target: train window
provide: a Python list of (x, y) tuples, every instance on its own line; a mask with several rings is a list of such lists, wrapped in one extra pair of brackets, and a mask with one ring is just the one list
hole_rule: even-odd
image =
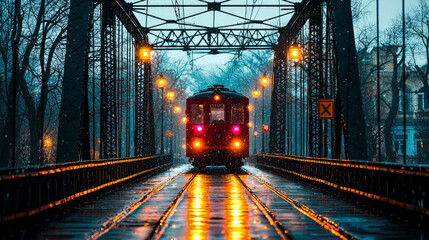
[(225, 104), (210, 104), (209, 121), (210, 124), (225, 124)]
[(231, 124), (244, 124), (244, 105), (240, 103), (236, 104), (231, 104)]
[(190, 123), (193, 124), (204, 124), (204, 105), (202, 104), (190, 104)]

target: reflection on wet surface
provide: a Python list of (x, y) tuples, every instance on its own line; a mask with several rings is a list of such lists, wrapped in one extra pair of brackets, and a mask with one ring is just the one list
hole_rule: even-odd
[(188, 190), (188, 199), (187, 222), (187, 234), (186, 239), (194, 240), (207, 239), (209, 211), (210, 205), (208, 199), (208, 190), (210, 183), (206, 177), (202, 175), (197, 175), (192, 184)]
[[(281, 239), (276, 231), (248, 195), (242, 185), (233, 174), (222, 167), (208, 167), (206, 171), (200, 172), (192, 182), (179, 203), (165, 223), (164, 231), (159, 237), (163, 239), (188, 239), (192, 240), (211, 239)], [(318, 213), (340, 224), (345, 230), (362, 239), (423, 239), (429, 235), (425, 231), (390, 222), (385, 219), (367, 213), (367, 212), (308, 185), (298, 183), (290, 179), (268, 173), (245, 165), (245, 169), (261, 179), (270, 183)], [(122, 212), (148, 190), (170, 178), (179, 171), (173, 169), (166, 172), (98, 198), (68, 209), (67, 213), (54, 219), (45, 229), (31, 235), (30, 239), (83, 239), (102, 226), (103, 222), (109, 221)], [(190, 178), (195, 169), (181, 175), (154, 195), (106, 232), (100, 239), (146, 239), (171, 202)], [(239, 177), (265, 205), (272, 210), (285, 229), (289, 231), (295, 239), (339, 239), (318, 223), (300, 212), (252, 177), (239, 170)], [(190, 170), (189, 165), (181, 170)]]
[(228, 182), (226, 186), (227, 197), (225, 202), (226, 220), (226, 238), (231, 240), (236, 239), (248, 239), (249, 231), (249, 207), (248, 205), (240, 183), (235, 179), (233, 175), (230, 174), (226, 177), (228, 178)]

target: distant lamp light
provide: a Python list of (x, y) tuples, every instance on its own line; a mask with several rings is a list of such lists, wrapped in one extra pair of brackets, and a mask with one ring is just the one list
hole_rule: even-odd
[(260, 91), (256, 89), (252, 91), (252, 93), (253, 97), (258, 98), (260, 95)]
[(263, 76), (260, 81), (262, 86), (264, 86), (264, 87), (268, 85), (269, 85), (269, 80), (267, 76)]
[(176, 113), (180, 113), (181, 111), (181, 107), (180, 106), (176, 106), (175, 108), (174, 106), (174, 112)]
[(247, 125), (249, 128), (253, 127), (253, 123), (252, 122), (248, 122)]
[(187, 117), (183, 117), (182, 120), (183, 123), (187, 123), (188, 121)]
[(44, 146), (47, 147), (51, 147), (52, 145), (52, 141), (48, 138), (44, 140)]
[(170, 100), (173, 100), (175, 95), (176, 94), (172, 91), (168, 91), (166, 96), (168, 96), (166, 97)]
[(157, 80), (157, 85), (159, 88), (163, 88), (166, 84), (166, 78), (162, 77), (162, 74)]
[(301, 48), (295, 45), (292, 45), (289, 49), (289, 58), (295, 62), (297, 62), (301, 60), (302, 56), (302, 52)]
[(252, 111), (253, 107), (253, 106), (249, 104), (247, 107), (248, 109), (248, 111)]
[(139, 56), (140, 60), (150, 60), (151, 58), (151, 53), (152, 49), (150, 47), (146, 46), (145, 47), (141, 47), (139, 50)]

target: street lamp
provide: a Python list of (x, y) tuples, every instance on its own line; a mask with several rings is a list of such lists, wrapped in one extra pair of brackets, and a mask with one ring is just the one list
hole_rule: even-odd
[[(256, 102), (258, 97), (260, 97), (260, 91), (256, 89), (252, 91), (252, 96), (253, 96), (255, 100), (254, 107), (255, 105), (254, 117), (255, 129), (257, 128), (256, 115)], [(254, 147), (253, 154), (256, 154), (257, 153), (256, 146), (256, 139), (257, 135), (253, 135), (254, 137)]]
[(161, 136), (160, 140), (161, 148), (160, 153), (163, 154), (164, 154), (164, 88), (166, 84), (167, 81), (166, 80), (162, 75), (157, 79), (157, 85), (161, 90), (162, 101), (161, 108)]
[(181, 111), (181, 107), (179, 106), (175, 106), (174, 109), (175, 114), (176, 113), (180, 113)]
[[(167, 91), (167, 92), (166, 96), (169, 101), (170, 99), (170, 105), (169, 109), (170, 113), (170, 127), (171, 131), (173, 130), (173, 126), (172, 105), (175, 95), (176, 94), (172, 91)], [(170, 136), (170, 154), (172, 154), (172, 139)]]
[[(261, 127), (264, 123), (265, 125), (265, 88), (268, 84), (269, 86), (269, 80), (266, 73), (264, 73), (264, 74), (261, 78), (260, 82), (262, 86), (262, 122)], [(265, 153), (265, 132), (262, 132), (262, 153)]]
[(139, 59), (143, 61), (147, 61), (151, 59), (151, 53), (152, 49), (148, 46), (144, 46), (140, 48), (138, 52)]
[(301, 60), (302, 56), (302, 52), (301, 48), (294, 44), (295, 45), (292, 45), (289, 49), (289, 58), (295, 62), (297, 62)]

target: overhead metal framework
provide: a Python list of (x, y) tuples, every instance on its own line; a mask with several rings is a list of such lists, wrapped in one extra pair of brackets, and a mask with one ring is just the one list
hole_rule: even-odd
[(220, 2), (211, 2), (199, 0), (197, 4), (183, 4), (185, 1), (156, 1), (156, 4), (149, 4), (149, 1), (139, 1), (129, 4), (137, 16), (142, 16), (143, 30), (148, 37), (152, 47), (156, 50), (178, 50), (189, 51), (193, 50), (206, 51), (212, 54), (216, 54), (224, 51), (228, 51), (252, 49), (272, 49), (277, 42), (284, 25), (294, 12), (296, 3), (289, 1), (266, 1), (262, 3), (255, 1), (251, 4), (245, 4), (248, 2), (242, 0), (243, 4), (234, 4), (228, 0)]

